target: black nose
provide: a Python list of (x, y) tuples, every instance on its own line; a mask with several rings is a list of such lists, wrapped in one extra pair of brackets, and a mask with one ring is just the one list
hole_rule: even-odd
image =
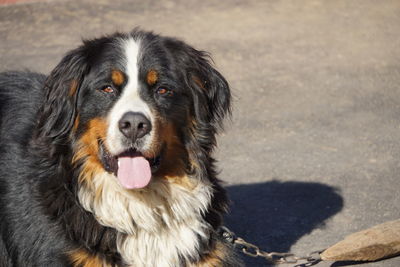
[(144, 136), (150, 132), (151, 130), (151, 123), (142, 113), (128, 112), (126, 112), (118, 122), (119, 128), (122, 134), (126, 137), (133, 141)]

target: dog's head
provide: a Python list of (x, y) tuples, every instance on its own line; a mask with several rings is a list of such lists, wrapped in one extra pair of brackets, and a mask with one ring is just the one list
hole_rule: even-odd
[(73, 164), (81, 168), (80, 183), (94, 183), (97, 175), (106, 172), (114, 175), (124, 189), (135, 189), (144, 188), (158, 177), (173, 177), (192, 172), (204, 172), (206, 162), (215, 144), (215, 136), (225, 115), (230, 111), (230, 91), (227, 83), (220, 73), (213, 68), (206, 53), (198, 51), (178, 40), (159, 36), (151, 33), (136, 30), (127, 35), (119, 34), (84, 42), (83, 46), (67, 54), (49, 76), (46, 82), (47, 95), (39, 117), (39, 137), (50, 140), (55, 147), (65, 147), (66, 143), (70, 145)]

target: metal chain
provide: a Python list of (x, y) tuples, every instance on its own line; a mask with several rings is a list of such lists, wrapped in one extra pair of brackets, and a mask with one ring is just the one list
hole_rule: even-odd
[(243, 253), (248, 256), (255, 257), (261, 257), (265, 258), (269, 262), (275, 264), (296, 264), (300, 262), (300, 261), (304, 261), (306, 263), (296, 265), (296, 267), (303, 267), (315, 265), (321, 261), (320, 254), (325, 250), (314, 251), (306, 256), (299, 257), (294, 254), (290, 253), (268, 252), (263, 251), (255, 245), (246, 241), (240, 237), (236, 237), (234, 233), (224, 226), (222, 226), (219, 232), (222, 238), (226, 241), (232, 244), (237, 248)]

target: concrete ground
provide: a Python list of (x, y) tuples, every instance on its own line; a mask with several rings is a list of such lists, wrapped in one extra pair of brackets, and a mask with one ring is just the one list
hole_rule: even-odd
[[(70, 0), (28, 1), (4, 0), (0, 4), (0, 70), (27, 69), (48, 73), (68, 50), (79, 45), (81, 38), (89, 38), (116, 31), (127, 31), (138, 25), (145, 29), (181, 38), (197, 48), (211, 52), (218, 68), (230, 83), (235, 97), (232, 121), (228, 123), (224, 134), (220, 136), (218, 154), (221, 175), (230, 193), (233, 204), (231, 213), (226, 219), (227, 223), (237, 234), (269, 251), (289, 251), (300, 254), (328, 247), (351, 233), (400, 217), (400, 1), (342, 0), (329, 1), (315, 0), (303, 1), (287, 0), (211, 1), (179, 0), (175, 1), (105, 0)], [(400, 267), (400, 257), (363, 265), (369, 266)], [(245, 258), (249, 266), (265, 266), (264, 261)], [(317, 266), (346, 266), (353, 263), (331, 263), (321, 263)]]

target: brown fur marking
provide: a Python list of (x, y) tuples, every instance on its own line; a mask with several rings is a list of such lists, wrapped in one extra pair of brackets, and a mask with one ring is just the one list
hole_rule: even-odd
[[(161, 165), (159, 169), (156, 174), (157, 177), (161, 177), (168, 180), (169, 182), (180, 185), (190, 190), (194, 188), (195, 186), (185, 172), (185, 168), (184, 163), (182, 160), (185, 156), (186, 151), (184, 145), (180, 141), (177, 135), (177, 131), (174, 124), (170, 122), (160, 119), (160, 117), (156, 115), (155, 124), (153, 129), (156, 135), (154, 137), (154, 141), (149, 150), (150, 151), (154, 152), (155, 156), (159, 154), (161, 150), (163, 145), (166, 145), (166, 148), (162, 157)], [(144, 155), (149, 158), (154, 157), (154, 155)]]
[(73, 127), (73, 131), (76, 132), (77, 128), (78, 129), (80, 117), (79, 114), (78, 114), (75, 119)]
[(157, 71), (153, 70), (150, 70), (147, 74), (146, 80), (148, 84), (149, 86), (150, 84), (150, 86), (155, 84), (156, 83), (158, 79), (158, 75)]
[(85, 160), (81, 174), (79, 178), (79, 182), (83, 182), (90, 183), (91, 178), (96, 174), (103, 171), (103, 166), (98, 157), (99, 153), (99, 147), (98, 140), (104, 141), (106, 137), (107, 125), (104, 119), (99, 118), (95, 118), (88, 123), (86, 132), (81, 137), (78, 142), (78, 146), (75, 152), (73, 159), (73, 163), (83, 159)]
[(175, 126), (169, 122), (160, 123), (160, 124), (158, 133), (161, 139), (158, 143), (166, 145), (166, 150), (164, 151), (165, 155), (163, 157), (162, 164), (160, 170), (163, 176), (174, 177), (179, 177), (184, 175), (184, 169), (183, 163), (178, 160), (182, 158), (182, 154), (186, 152), (185, 151), (183, 144), (181, 144), (177, 136)]
[(69, 95), (70, 97), (74, 96), (78, 88), (78, 82), (75, 80), (74, 79), (71, 83), (70, 89), (69, 91)]
[(185, 172), (184, 167), (184, 162), (179, 160), (183, 158), (185, 151), (185, 149), (177, 137), (175, 128), (172, 124), (168, 124), (163, 130), (161, 134), (165, 137), (164, 141), (167, 145), (168, 149), (165, 152), (164, 159), (162, 163), (163, 177), (173, 184), (176, 184), (191, 190), (195, 188), (196, 184), (194, 184)]
[(208, 254), (199, 262), (195, 264), (191, 265), (191, 267), (218, 267), (223, 265), (222, 260), (226, 257), (227, 251), (227, 247), (220, 242), (218, 242), (213, 250)]
[(75, 267), (108, 267), (109, 265), (107, 264), (101, 259), (97, 256), (89, 253), (85, 250), (83, 249), (79, 249), (70, 253), (69, 255), (72, 262), (72, 266)]
[(206, 89), (205, 84), (206, 84), (205, 80), (204, 82), (200, 80), (201, 79), (196, 76), (194, 76), (192, 77), (194, 82), (202, 89), (204, 90)]
[(111, 74), (111, 78), (113, 82), (116, 86), (121, 86), (125, 81), (125, 77), (123, 73), (121, 71), (117, 70), (113, 70)]

